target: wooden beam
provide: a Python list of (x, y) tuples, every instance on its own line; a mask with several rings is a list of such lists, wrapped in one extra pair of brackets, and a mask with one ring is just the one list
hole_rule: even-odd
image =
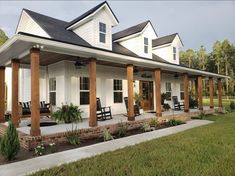
[(134, 66), (132, 65), (127, 65), (127, 76), (128, 92), (128, 121), (133, 121), (135, 120), (134, 109), (134, 96), (133, 98), (134, 94), (133, 84), (134, 76), (133, 77)]
[(221, 108), (223, 107), (222, 102), (222, 82), (220, 78), (218, 80), (218, 107)]
[(91, 60), (90, 58), (89, 65), (89, 89), (90, 91), (89, 96), (90, 112), (89, 125), (90, 127), (94, 127), (97, 126), (97, 118), (96, 113), (97, 109), (96, 100), (96, 59), (92, 58)]
[(198, 77), (196, 77), (195, 82), (195, 99), (198, 103)]
[(0, 123), (6, 122), (5, 121), (5, 67), (0, 67)]
[(41, 134), (40, 127), (40, 93), (39, 89), (40, 67), (40, 50), (35, 48), (34, 48), (30, 50), (30, 54), (31, 70), (31, 127), (30, 134), (33, 136), (38, 136)]
[(154, 72), (155, 80), (155, 90), (156, 106), (156, 115), (157, 117), (161, 117), (162, 116), (161, 107), (161, 71), (160, 69), (156, 69)]
[(20, 65), (19, 60), (15, 59), (12, 59), (11, 63), (12, 67), (12, 115), (11, 113), (12, 117), (12, 121), (14, 125), (16, 128), (19, 127), (19, 120), (20, 122), (19, 113), (19, 79), (18, 81), (19, 77), (19, 67)]
[(213, 102), (214, 94), (214, 86), (213, 79), (211, 76), (209, 79), (209, 86), (210, 100), (210, 108), (213, 109), (214, 107), (214, 100)]
[(184, 85), (184, 112), (189, 112), (189, 100), (188, 85), (188, 75), (186, 72), (184, 75), (183, 73)]
[(202, 76), (198, 76), (197, 80), (198, 78), (198, 106), (199, 110), (203, 110), (203, 106), (202, 93), (203, 93), (202, 90)]

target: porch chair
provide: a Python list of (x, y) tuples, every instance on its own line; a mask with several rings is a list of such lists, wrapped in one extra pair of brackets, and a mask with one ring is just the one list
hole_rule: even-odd
[(108, 119), (106, 118), (109, 117), (109, 119), (112, 119), (111, 106), (106, 107), (102, 107), (101, 103), (100, 98), (96, 98), (97, 107), (97, 111), (96, 116), (97, 114), (97, 120), (103, 121)]
[(182, 107), (184, 110), (184, 102), (180, 102), (178, 101), (178, 97), (176, 96), (172, 96), (173, 103), (174, 107), (174, 110), (182, 110)]
[[(136, 116), (140, 115), (140, 113), (139, 106), (137, 105), (133, 105), (134, 107), (134, 115)], [(128, 97), (124, 97), (124, 100), (127, 112), (128, 112)]]

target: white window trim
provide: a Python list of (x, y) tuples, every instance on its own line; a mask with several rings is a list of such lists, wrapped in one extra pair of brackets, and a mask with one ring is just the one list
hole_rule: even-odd
[[(149, 39), (146, 37), (144, 37), (144, 53), (147, 54), (149, 53)], [(148, 42), (147, 43), (146, 45), (145, 42), (145, 38), (146, 38)], [(147, 52), (145, 52), (145, 47), (147, 47)]]
[[(173, 60), (176, 60), (177, 52), (177, 48), (175, 47), (173, 47)], [(175, 52), (174, 53), (174, 51), (175, 51)]]
[(56, 106), (57, 102), (56, 104), (56, 96), (57, 92), (56, 94), (56, 88), (57, 86), (55, 86), (55, 90), (50, 90), (51, 86), (50, 85), (50, 80), (53, 79), (55, 80), (56, 85), (57, 85), (56, 77), (52, 77), (50, 78), (49, 79), (49, 100), (51, 103), (50, 97), (50, 93), (55, 93), (55, 105), (51, 105), (54, 106)]
[[(166, 82), (165, 84), (165, 88), (166, 92), (165, 93), (171, 92), (169, 93), (171, 93), (170, 100), (165, 100), (167, 101), (171, 101), (172, 100), (172, 83), (170, 82)], [(167, 84), (170, 84), (170, 88), (171, 90), (169, 92), (167, 89)]]
[[(114, 102), (115, 97), (114, 99), (114, 93), (117, 92), (122, 92), (122, 100), (123, 98), (123, 80), (117, 79), (113, 79), (113, 102), (114, 104), (118, 104), (123, 103), (123, 99), (122, 102)], [(122, 83), (122, 90), (114, 90), (114, 80), (120, 80)]]
[[(79, 95), (79, 103), (81, 106), (85, 106), (89, 105), (89, 103), (87, 104), (81, 104), (81, 93), (84, 92), (88, 92), (89, 94), (90, 90), (88, 89), (89, 90), (85, 90), (81, 89), (81, 78), (88, 78), (89, 80), (89, 77), (85, 76), (81, 76), (79, 79), (79, 92), (80, 90)], [(89, 97), (88, 96), (88, 98), (89, 98)]]
[[(181, 93), (184, 93), (184, 83), (180, 83), (180, 99), (183, 100), (185, 100), (181, 98)], [(181, 85), (183, 85), (183, 90), (181, 90)]]
[[(106, 44), (107, 43), (106, 38), (107, 34), (107, 24), (103, 22), (99, 22), (98, 24), (99, 28), (98, 27), (99, 31), (99, 43), (102, 44)], [(100, 31), (100, 24), (105, 24), (105, 30), (106, 32)], [(101, 42), (100, 39), (100, 34), (104, 34), (105, 38), (105, 42)]]

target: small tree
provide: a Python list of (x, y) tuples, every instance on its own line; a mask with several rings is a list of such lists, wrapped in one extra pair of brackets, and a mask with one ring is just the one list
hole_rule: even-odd
[(9, 124), (5, 133), (2, 139), (1, 144), (0, 151), (2, 155), (3, 155), (5, 159), (9, 160), (13, 160), (19, 151), (20, 149), (20, 143), (18, 138), (18, 134), (15, 127), (14, 126), (12, 122), (13, 121), (9, 121)]

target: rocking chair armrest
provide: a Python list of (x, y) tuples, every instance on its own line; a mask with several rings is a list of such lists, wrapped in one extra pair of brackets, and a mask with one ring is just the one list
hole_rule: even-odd
[(110, 111), (111, 107), (112, 106), (107, 106), (109, 107), (101, 107), (101, 109), (105, 111), (107, 109), (109, 109)]

